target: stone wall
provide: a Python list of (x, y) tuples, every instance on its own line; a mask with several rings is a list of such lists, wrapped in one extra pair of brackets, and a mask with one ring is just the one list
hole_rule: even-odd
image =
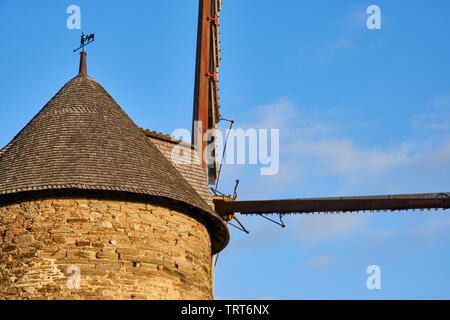
[[(212, 299), (211, 270), (211, 246), (209, 233), (200, 219), (179, 205), (166, 206), (132, 201), (91, 199), (73, 197), (55, 198), (0, 203), (0, 299)], [(80, 269), (80, 289), (76, 288), (78, 278), (75, 272)]]

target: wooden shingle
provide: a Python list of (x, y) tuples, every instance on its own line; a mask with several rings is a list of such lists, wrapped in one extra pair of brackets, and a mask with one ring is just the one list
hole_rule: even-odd
[(71, 189), (123, 191), (138, 194), (161, 197), (177, 201), (198, 209), (209, 223), (214, 253), (221, 250), (228, 240), (228, 231), (223, 221), (205, 201), (134, 123), (100, 84), (86, 76), (78, 76), (67, 83), (0, 153), (0, 195), (17, 193), (34, 190)]

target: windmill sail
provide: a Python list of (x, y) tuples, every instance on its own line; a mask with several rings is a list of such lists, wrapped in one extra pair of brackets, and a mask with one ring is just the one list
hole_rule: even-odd
[[(228, 218), (235, 213), (248, 214), (279, 214), (330, 213), (368, 211), (386, 211), (420, 209), (448, 209), (450, 205), (450, 193), (429, 193), (425, 194), (412, 194), (356, 197), (316, 198), (252, 201), (234, 201), (235, 197), (214, 197), (215, 211), (224, 218)], [(193, 118), (193, 132), (201, 133), (201, 138), (206, 133), (212, 138), (208, 142), (214, 144), (216, 125), (220, 118), (218, 87), (218, 68), (220, 64), (219, 15), (221, 4), (221, 0), (199, 0), (199, 14), (197, 44), (197, 50)], [(205, 159), (202, 160), (203, 167), (208, 178), (208, 184), (215, 184), (218, 175), (215, 154), (215, 148), (213, 148), (214, 159), (213, 163), (205, 163)], [(193, 133), (193, 144), (197, 146), (202, 156), (207, 147), (207, 142), (203, 140), (195, 141)], [(200, 123), (202, 129), (195, 128), (195, 123)]]
[(450, 208), (450, 193), (429, 193), (427, 194), (411, 194), (395, 195), (373, 196), (351, 197), (317, 198), (274, 200), (244, 201), (235, 201), (224, 198), (214, 198), (215, 211), (223, 217), (236, 213), (247, 214), (292, 214), (315, 213), (333, 213), (346, 212), (369, 211), (388, 211), (418, 209), (446, 209)]
[[(199, 15), (197, 41), (197, 48), (193, 114), (192, 135), (193, 139), (192, 144), (197, 146), (198, 152), (202, 159), (202, 164), (208, 179), (208, 184), (215, 184), (217, 177), (217, 169), (215, 143), (215, 136), (216, 124), (220, 121), (219, 106), (218, 83), (218, 68), (220, 64), (219, 33), (219, 13), (221, 9), (221, 0), (199, 0)], [(209, 142), (213, 145), (212, 152), (212, 160), (207, 163), (203, 157), (203, 154)], [(204, 141), (203, 137), (206, 133), (208, 137), (207, 141)]]

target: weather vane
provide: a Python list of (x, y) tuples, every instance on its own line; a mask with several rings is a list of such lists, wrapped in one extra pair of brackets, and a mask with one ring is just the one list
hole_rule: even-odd
[(78, 48), (73, 50), (73, 52), (75, 52), (82, 48), (82, 52), (84, 52), (84, 47), (89, 44), (95, 40), (95, 34), (85, 35), (82, 32), (81, 39), (81, 44)]

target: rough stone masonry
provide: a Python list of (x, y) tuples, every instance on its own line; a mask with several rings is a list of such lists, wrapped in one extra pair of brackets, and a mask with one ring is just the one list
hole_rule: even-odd
[[(94, 198), (50, 196), (46, 198), (38, 195), (28, 200), (16, 200), (9, 204), (0, 202), (0, 298), (5, 299), (212, 299), (211, 268), (211, 243), (209, 233), (200, 219), (187, 211), (182, 205), (162, 203), (141, 203), (127, 199), (117, 200)], [(69, 266), (80, 267), (80, 289), (69, 289), (67, 282), (71, 274), (66, 272)]]

